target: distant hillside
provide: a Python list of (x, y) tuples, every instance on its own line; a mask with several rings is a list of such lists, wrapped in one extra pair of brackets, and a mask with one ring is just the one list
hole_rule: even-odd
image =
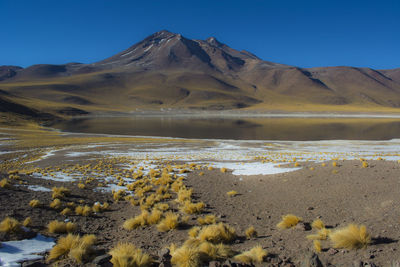
[(71, 63), (63, 65), (34, 65), (27, 68), (12, 66), (0, 66), (0, 90), (9, 94), (8, 100), (33, 109), (60, 115), (74, 115), (103, 112), (130, 112), (139, 110), (182, 109), (221, 110), (226, 109), (241, 109), (261, 111), (336, 111), (340, 112), (355, 111), (375, 111), (396, 112), (400, 106), (400, 69), (384, 70), (375, 70), (368, 68), (336, 67), (301, 68), (261, 60), (250, 52), (235, 50), (211, 37), (206, 40), (190, 40), (181, 35), (165, 31), (160, 31), (119, 53), (101, 61), (90, 64)]

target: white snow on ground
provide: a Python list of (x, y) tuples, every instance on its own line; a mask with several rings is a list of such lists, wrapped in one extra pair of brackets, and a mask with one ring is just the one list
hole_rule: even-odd
[(39, 178), (48, 180), (52, 180), (62, 182), (68, 182), (75, 181), (77, 177), (74, 177), (79, 175), (77, 174), (67, 174), (60, 172), (55, 172), (51, 175), (53, 176), (45, 175), (40, 174), (42, 173), (33, 173), (33, 177), (35, 178)]
[(30, 190), (34, 191), (47, 192), (51, 192), (52, 190), (48, 188), (42, 186), (36, 185), (29, 185), (27, 188)]
[(32, 163), (43, 160), (44, 159), (48, 158), (52, 156), (54, 156), (55, 152), (59, 150), (49, 150), (51, 151), (47, 151), (45, 155), (42, 156), (38, 159), (28, 162), (26, 162), (26, 164), (31, 163)]
[(12, 241), (2, 242), (2, 246), (0, 248), (0, 266), (21, 266), (20, 262), (30, 260), (34, 260), (43, 258), (39, 255), (34, 255), (37, 253), (41, 253), (51, 249), (55, 244), (53, 238), (43, 236), (38, 234), (35, 238), (17, 241)]
[(285, 168), (275, 167), (279, 164), (268, 163), (254, 162), (215, 162), (208, 165), (217, 168), (226, 168), (234, 171), (231, 173), (234, 175), (265, 175), (282, 173), (294, 171), (301, 169), (302, 168)]

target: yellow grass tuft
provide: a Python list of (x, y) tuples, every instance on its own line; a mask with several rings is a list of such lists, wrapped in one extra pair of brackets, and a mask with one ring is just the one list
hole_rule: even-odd
[(35, 199), (34, 199), (29, 202), (29, 206), (33, 207), (31, 208), (36, 208), (40, 206), (41, 204), (39, 200)]
[(235, 196), (239, 193), (237, 191), (233, 190), (226, 193), (226, 194), (231, 197)]
[(64, 208), (60, 213), (60, 214), (65, 216), (68, 215), (72, 214), (72, 210), (69, 208)]
[(78, 235), (68, 234), (68, 235), (60, 238), (55, 246), (50, 250), (49, 256), (47, 260), (48, 262), (59, 259), (59, 258), (68, 256), (70, 258), (75, 259), (78, 263), (82, 263), (85, 258), (87, 258), (89, 253), (90, 253), (91, 247), (96, 241), (96, 237), (93, 235), (86, 235), (82, 237)]
[(50, 204), (50, 208), (56, 209), (57, 210), (61, 208), (61, 200), (56, 198), (56, 199), (53, 200)]
[(149, 225), (151, 225), (159, 223), (162, 217), (163, 213), (163, 212), (157, 209), (153, 209), (151, 213), (148, 216), (146, 222)]
[(281, 222), (277, 224), (277, 227), (281, 229), (287, 229), (296, 226), (301, 220), (302, 222), (302, 218), (296, 216), (292, 214), (290, 214), (282, 216), (282, 220)]
[(316, 253), (320, 253), (322, 250), (321, 246), (321, 242), (318, 240), (314, 240), (313, 242), (313, 246)]
[(67, 223), (55, 220), (52, 220), (47, 226), (48, 231), (51, 233), (71, 233), (76, 231), (77, 230), (77, 226), (74, 223), (70, 222)]
[(323, 228), (319, 230), (317, 234), (309, 235), (308, 234), (307, 239), (314, 240), (327, 240), (331, 232), (329, 229)]
[(127, 243), (120, 243), (108, 252), (112, 257), (110, 261), (114, 267), (143, 267), (150, 266), (153, 261), (149, 255), (142, 252), (141, 249), (136, 248), (133, 244)]
[(162, 232), (165, 232), (177, 228), (179, 224), (179, 215), (171, 212), (167, 212), (169, 213), (166, 213), (164, 218), (161, 220), (157, 226), (157, 229)]
[(312, 227), (313, 228), (321, 230), (321, 229), (325, 228), (325, 226), (322, 220), (321, 219), (317, 219), (313, 221), (311, 225)]
[(209, 166), (208, 169), (210, 171), (214, 169), (212, 166)]
[(3, 188), (10, 188), (11, 186), (7, 179), (5, 178), (1, 180), (0, 183), (0, 187)]
[(184, 201), (189, 201), (191, 200), (191, 196), (193, 191), (193, 189), (189, 189), (183, 188), (178, 191), (177, 202), (182, 203), (186, 202)]
[(207, 261), (214, 260), (221, 260), (233, 256), (233, 252), (230, 248), (230, 247), (224, 244), (216, 244), (216, 245), (209, 242), (201, 242), (199, 246), (198, 247), (199, 252), (204, 255), (201, 256), (207, 260)]
[(171, 262), (173, 266), (182, 267), (199, 267), (202, 261), (202, 256), (199, 252), (198, 247), (184, 245), (184, 246), (181, 247), (176, 249), (174, 249), (173, 253), (171, 249)]
[(205, 205), (203, 202), (193, 203), (190, 201), (188, 200), (184, 202), (180, 208), (181, 211), (185, 213), (190, 214), (199, 213), (204, 209)]
[(223, 167), (224, 168), (222, 168), (219, 170), (223, 173), (226, 173), (227, 171), (227, 169)]
[(369, 164), (365, 161), (362, 162), (362, 167), (365, 168), (369, 167)]
[(245, 234), (248, 239), (257, 237), (257, 232), (253, 226), (250, 226), (250, 227), (246, 229)]
[(197, 227), (192, 227), (188, 232), (189, 237), (194, 238), (196, 238), (197, 237), (200, 230), (200, 227), (199, 227), (195, 226)]
[(79, 189), (84, 189), (86, 187), (85, 184), (81, 183), (77, 183), (79, 184), (77, 185)]
[(207, 215), (203, 217), (199, 217), (197, 220), (200, 225), (204, 225), (215, 224), (217, 222), (216, 217), (215, 215)]
[(26, 217), (22, 224), (24, 227), (28, 227), (31, 226), (32, 222), (32, 221), (31, 217), (27, 217), (27, 219)]
[(198, 234), (198, 239), (202, 241), (208, 241), (214, 243), (228, 243), (232, 241), (236, 238), (236, 234), (235, 229), (228, 225), (223, 223), (218, 223), (220, 224), (215, 224), (207, 226), (202, 228)]
[(21, 231), (21, 225), (16, 219), (8, 217), (6, 217), (0, 224), (0, 232), (13, 233)]
[(84, 206), (77, 206), (75, 209), (75, 213), (78, 215), (85, 216), (89, 216), (92, 212), (92, 208), (90, 206), (86, 205)]
[(55, 199), (59, 199), (64, 198), (64, 197), (69, 195), (70, 194), (70, 190), (64, 187), (53, 187), (52, 190), (52, 198)]
[(355, 249), (364, 248), (371, 242), (371, 237), (367, 230), (365, 226), (363, 225), (358, 226), (354, 224), (349, 224), (348, 226), (337, 230), (330, 234), (330, 238), (333, 244), (333, 247), (336, 248)]
[(251, 249), (252, 250), (247, 251), (235, 256), (234, 259), (242, 263), (249, 264), (254, 264), (263, 262), (264, 257), (266, 257), (268, 253), (260, 246), (256, 246)]
[(333, 161), (332, 164), (333, 167), (337, 167), (338, 165), (339, 164), (335, 161)]

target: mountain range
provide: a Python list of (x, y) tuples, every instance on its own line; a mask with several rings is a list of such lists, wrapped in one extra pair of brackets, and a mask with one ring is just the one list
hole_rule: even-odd
[(383, 70), (342, 66), (330, 67), (303, 68), (266, 61), (247, 51), (236, 50), (212, 37), (205, 40), (192, 40), (165, 30), (153, 34), (123, 51), (101, 61), (88, 64), (72, 63), (61, 65), (39, 64), (24, 68), (16, 66), (0, 66), (0, 112), (8, 112), (26, 115), (35, 114), (39, 116), (52, 114), (57, 116), (115, 112), (134, 112), (140, 110), (180, 109), (191, 110), (216, 110), (239, 109), (261, 112), (296, 111), (360, 112), (369, 111), (381, 111), (396, 112), (400, 106), (400, 68)]

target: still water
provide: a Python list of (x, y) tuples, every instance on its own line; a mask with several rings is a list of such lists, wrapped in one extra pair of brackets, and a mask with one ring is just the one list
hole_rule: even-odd
[(314, 140), (386, 140), (400, 138), (400, 119), (364, 118), (242, 118), (238, 119), (230, 118), (151, 117), (98, 117), (96, 118), (82, 118), (56, 123), (52, 127), (69, 132), (93, 133), (127, 135), (154, 136), (205, 139), (263, 140), (285, 140), (298, 141), (305, 140), (309, 141)]

